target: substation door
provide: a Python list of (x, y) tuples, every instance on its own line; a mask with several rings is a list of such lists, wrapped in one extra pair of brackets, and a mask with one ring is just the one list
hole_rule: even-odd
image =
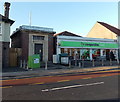
[(40, 54), (40, 61), (43, 61), (43, 44), (35, 44), (35, 54)]

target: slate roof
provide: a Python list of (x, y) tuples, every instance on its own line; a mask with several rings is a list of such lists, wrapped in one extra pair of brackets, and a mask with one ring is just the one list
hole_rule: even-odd
[(10, 23), (11, 26), (15, 21), (11, 20), (12, 19), (7, 18), (4, 16), (0, 14), (0, 21), (4, 21), (6, 23)]
[(62, 31), (64, 32), (61, 32), (53, 35), (56, 36), (61, 35), (68, 36), (72, 36), (83, 37), (79, 35), (76, 35), (76, 34), (66, 31)]
[(111, 31), (119, 36), (120, 36), (120, 29), (117, 28), (108, 24), (103, 22), (98, 22), (97, 20), (97, 22)]

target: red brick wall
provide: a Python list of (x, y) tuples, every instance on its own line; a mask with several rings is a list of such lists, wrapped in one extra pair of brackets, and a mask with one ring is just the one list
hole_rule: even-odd
[(52, 61), (53, 59), (53, 34), (49, 34), (48, 37), (48, 61)]
[(15, 37), (12, 37), (11, 43), (11, 47), (14, 48), (21, 48), (21, 32), (18, 32), (18, 33), (13, 36)]
[(29, 50), (28, 52), (29, 49), (29, 32), (23, 31), (22, 32), (21, 37), (21, 41), (22, 55), (22, 60), (23, 60), (27, 61), (28, 59)]
[(15, 35), (10, 38), (12, 39), (11, 42), (12, 40), (11, 47), (14, 48), (22, 48), (22, 53), (21, 60), (23, 60), (27, 61), (28, 59), (28, 54), (29, 40), (29, 32), (25, 31), (21, 30), (23, 31), (18, 31)]

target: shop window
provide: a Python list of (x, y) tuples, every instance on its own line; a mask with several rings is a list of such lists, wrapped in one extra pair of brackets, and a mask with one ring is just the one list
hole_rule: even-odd
[(61, 53), (64, 53), (64, 48), (61, 48)]
[(44, 36), (33, 36), (33, 40), (44, 40)]
[(0, 23), (0, 34), (2, 34), (2, 23)]
[(90, 58), (89, 52), (90, 54), (89, 50), (85, 49), (82, 49), (82, 53), (81, 57), (82, 59), (86, 59), (89, 60)]
[(74, 56), (74, 49), (72, 47), (72, 56)]
[(69, 51), (72, 49), (68, 48), (68, 55), (71, 56), (71, 52)]
[(64, 53), (68, 53), (68, 49), (66, 48), (64, 48)]

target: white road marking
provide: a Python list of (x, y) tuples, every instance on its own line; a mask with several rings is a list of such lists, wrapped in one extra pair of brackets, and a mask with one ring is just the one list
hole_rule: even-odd
[(97, 85), (104, 84), (104, 82), (97, 82), (95, 83), (86, 84), (78, 85), (68, 86), (55, 88), (48, 89), (44, 89), (41, 91), (45, 92), (57, 90), (64, 89), (72, 88), (84, 86), (88, 86)]

